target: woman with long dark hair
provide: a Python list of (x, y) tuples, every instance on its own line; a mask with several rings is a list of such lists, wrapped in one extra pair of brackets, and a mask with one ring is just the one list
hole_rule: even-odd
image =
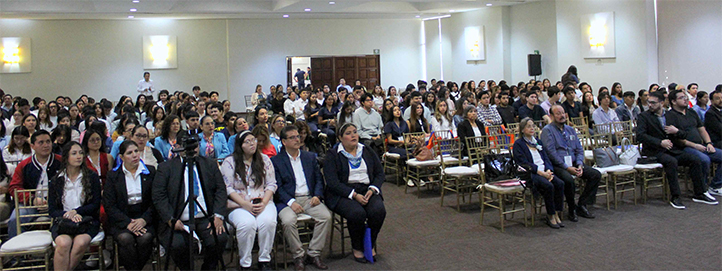
[(71, 140), (72, 133), (70, 127), (63, 125), (59, 125), (51, 132), (51, 137), (53, 152), (55, 154), (61, 155), (64, 148)]
[(106, 149), (105, 142), (106, 136), (100, 131), (93, 129), (88, 129), (83, 136), (82, 145), (84, 152), (86, 155), (86, 164), (90, 169), (98, 174), (102, 183), (105, 184), (107, 173), (113, 168), (114, 162), (113, 157), (105, 151)]
[(147, 98), (145, 95), (141, 94), (139, 94), (136, 99), (135, 106), (137, 112), (141, 114), (145, 112), (145, 106), (147, 99)]
[[(318, 121), (319, 126), (322, 133), (326, 134), (331, 145), (335, 144), (336, 116), (339, 112), (339, 108), (335, 106), (336, 102), (335, 96), (329, 93), (325, 96), (324, 100), (324, 104), (319, 112)], [(387, 103), (391, 101), (387, 99)]]
[(611, 108), (615, 108), (622, 105), (624, 101), (622, 95), (623, 95), (623, 91), (621, 83), (617, 82), (614, 82), (612, 86), (611, 93), (612, 101), (615, 103), (610, 105)]
[[(51, 232), (55, 244), (54, 265), (54, 270), (73, 270), (77, 266), (90, 245), (90, 241), (100, 230), (99, 212), (101, 204), (101, 185), (98, 175), (90, 170), (84, 163), (85, 156), (82, 147), (79, 143), (71, 141), (63, 152), (62, 167), (57, 176), (53, 177), (49, 183), (48, 192), (48, 204), (49, 214), (54, 220)], [(86, 232), (67, 233), (64, 225), (73, 223), (84, 224), (88, 226)]]
[(352, 122), (352, 116), (354, 109), (355, 111), (355, 107), (354, 103), (344, 103), (341, 109), (338, 114), (337, 126), (339, 127), (346, 123)]
[(264, 107), (260, 107), (254, 112), (253, 123), (253, 128), (260, 125), (260, 126), (264, 126), (267, 130), (269, 130), (269, 126), (268, 121), (269, 121), (268, 110)]
[(230, 212), (227, 217), (235, 227), (241, 268), (250, 268), (252, 261), (252, 251), (256, 237), (256, 233), (258, 233), (259, 246), (258, 261), (263, 270), (270, 268), (271, 254), (277, 221), (277, 213), (275, 205), (272, 201), (277, 187), (274, 167), (269, 157), (262, 153), (258, 147), (256, 138), (249, 130), (240, 133), (235, 143), (234, 153), (224, 160), (221, 166), (221, 172), (228, 190), (229, 206)]
[(648, 110), (649, 108), (648, 102), (647, 101), (648, 97), (648, 93), (646, 89), (642, 89), (638, 91), (638, 97), (636, 103), (637, 105), (640, 109), (640, 113)]
[(179, 117), (175, 115), (169, 115), (163, 122), (162, 128), (160, 136), (155, 138), (155, 142), (154, 146), (160, 151), (166, 161), (171, 158), (175, 156), (175, 154), (171, 152), (173, 148), (181, 142), (177, 141), (182, 130)]
[(581, 107), (584, 116), (587, 120), (590, 129), (594, 128), (594, 124), (592, 116), (593, 112), (599, 107), (596, 103), (594, 95), (590, 92), (585, 92), (583, 96)]
[(368, 262), (364, 257), (364, 237), (366, 227), (370, 228), (371, 238), (372, 256), (376, 256), (376, 249), (377, 238), (386, 216), (386, 211), (380, 189), (385, 179), (384, 170), (378, 155), (372, 149), (360, 144), (356, 126), (351, 123), (347, 123), (339, 128), (337, 135), (340, 142), (326, 153), (323, 169), (327, 185), (325, 197), (327, 207), (347, 220), (354, 260), (360, 263)]
[[(104, 186), (103, 205), (108, 217), (109, 226), (107, 228), (117, 244), (119, 260), (126, 270), (142, 270), (148, 260), (152, 256), (154, 232), (155, 228), (153, 224), (153, 205), (151, 189), (155, 173), (155, 167), (146, 165), (141, 159), (142, 153), (134, 141), (126, 140), (119, 147), (119, 156), (121, 164), (108, 174), (109, 184)], [(147, 131), (146, 127), (139, 126), (136, 128)]]
[(38, 109), (37, 117), (38, 121), (39, 128), (40, 130), (44, 130), (50, 132), (54, 129), (55, 124), (51, 121), (49, 113), (49, 109), (47, 107), (43, 107)]
[(417, 133), (419, 132), (430, 133), (428, 123), (424, 117), (424, 113), (425, 107), (419, 103), (413, 103), (410, 104), (411, 110), (409, 122), (409, 128), (412, 133)]
[(29, 132), (26, 127), (22, 126), (18, 126), (13, 129), (11, 135), (11, 139), (7, 146), (3, 148), (2, 153), (3, 159), (8, 169), (8, 172), (11, 176), (14, 172), (16, 167), (21, 161), (26, 159), (32, 156), (33, 151), (28, 140), (30, 136)]
[(161, 127), (162, 123), (166, 116), (165, 112), (162, 107), (156, 106), (154, 106), (152, 110), (150, 115), (146, 121), (145, 126), (151, 133), (153, 138), (157, 137), (157, 136), (162, 129), (158, 129)]

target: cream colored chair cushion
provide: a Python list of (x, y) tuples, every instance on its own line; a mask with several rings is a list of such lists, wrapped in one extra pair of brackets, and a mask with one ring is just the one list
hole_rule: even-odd
[(444, 174), (452, 176), (459, 176), (457, 177), (466, 176), (470, 176), (477, 175), (479, 174), (477, 170), (471, 167), (461, 166), (458, 166), (454, 167), (449, 167), (444, 169)]
[(50, 232), (46, 230), (37, 230), (25, 232), (9, 240), (4, 244), (0, 248), (0, 253), (6, 253), (28, 251), (33, 251), (42, 250), (50, 246), (53, 241), (52, 236)]
[(663, 165), (658, 163), (653, 163), (649, 164), (638, 164), (634, 166), (635, 169), (640, 170), (647, 170), (661, 168), (663, 167)]

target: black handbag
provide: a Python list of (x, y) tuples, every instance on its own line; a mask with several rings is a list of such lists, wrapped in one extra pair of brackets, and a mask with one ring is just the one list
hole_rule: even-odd
[(484, 156), (484, 171), (487, 182), (493, 182), (503, 180), (512, 179), (516, 178), (516, 167), (513, 159), (511, 153), (507, 153), (505, 154), (496, 154), (488, 155)]
[(56, 222), (58, 226), (57, 230), (58, 234), (76, 235), (80, 234), (87, 233), (90, 227), (93, 218), (90, 216), (84, 216), (80, 222), (74, 222), (70, 219), (64, 218), (56, 218)]

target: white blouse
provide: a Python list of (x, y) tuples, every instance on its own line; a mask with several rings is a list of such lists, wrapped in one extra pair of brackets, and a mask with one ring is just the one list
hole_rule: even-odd
[(265, 175), (263, 182), (265, 183), (259, 188), (254, 187), (257, 180), (253, 177), (251, 166), (246, 163), (246, 182), (248, 186), (244, 185), (240, 177), (235, 171), (235, 161), (233, 156), (228, 156), (223, 162), (220, 169), (225, 183), (226, 185), (227, 195), (231, 195), (233, 192), (237, 193), (246, 200), (251, 200), (254, 198), (263, 198), (265, 194), (265, 191), (269, 190), (275, 193), (277, 186), (274, 166), (270, 159), (267, 155), (261, 154), (264, 165)]
[(31, 150), (31, 153), (27, 154), (22, 153), (18, 148), (14, 153), (10, 153), (9, 150), (8, 146), (7, 146), (3, 148), (2, 152), (3, 160), (5, 161), (6, 165), (8, 168), (9, 175), (12, 176), (15, 170), (15, 169), (20, 162), (32, 156), (34, 152), (35, 151)]
[(125, 176), (125, 180), (128, 199), (128, 205), (134, 205), (142, 202), (142, 193), (141, 174), (143, 170), (141, 167), (143, 165), (139, 165), (135, 173), (131, 173), (130, 171), (126, 169), (125, 165), (123, 165), (123, 171)]
[(530, 151), (533, 159), (534, 164), (540, 169), (538, 170), (544, 171), (546, 170), (544, 161), (543, 160), (539, 151), (533, 148), (529, 148)]
[(61, 177), (66, 177), (66, 179), (64, 189), (64, 194), (62, 198), (63, 208), (65, 212), (70, 211), (79, 208), (86, 197), (83, 193), (82, 179), (83, 175), (80, 172), (77, 177), (73, 180), (67, 177), (67, 172), (64, 172), (59, 175)]
[(349, 184), (353, 183), (370, 184), (370, 180), (368, 175), (367, 166), (365, 162), (362, 157), (361, 162), (359, 167), (355, 169), (349, 167), (349, 177), (348, 182)]

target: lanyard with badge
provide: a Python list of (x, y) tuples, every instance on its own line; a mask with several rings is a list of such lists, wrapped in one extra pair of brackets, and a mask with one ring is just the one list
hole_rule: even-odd
[(567, 155), (564, 156), (564, 163), (568, 166), (573, 166), (572, 157), (570, 154), (570, 148), (567, 141), (568, 139), (570, 143), (571, 141), (573, 136), (571, 134), (568, 138), (567, 135), (566, 130), (563, 129), (561, 130), (562, 134), (562, 139), (563, 137), (562, 143), (566, 149)]

